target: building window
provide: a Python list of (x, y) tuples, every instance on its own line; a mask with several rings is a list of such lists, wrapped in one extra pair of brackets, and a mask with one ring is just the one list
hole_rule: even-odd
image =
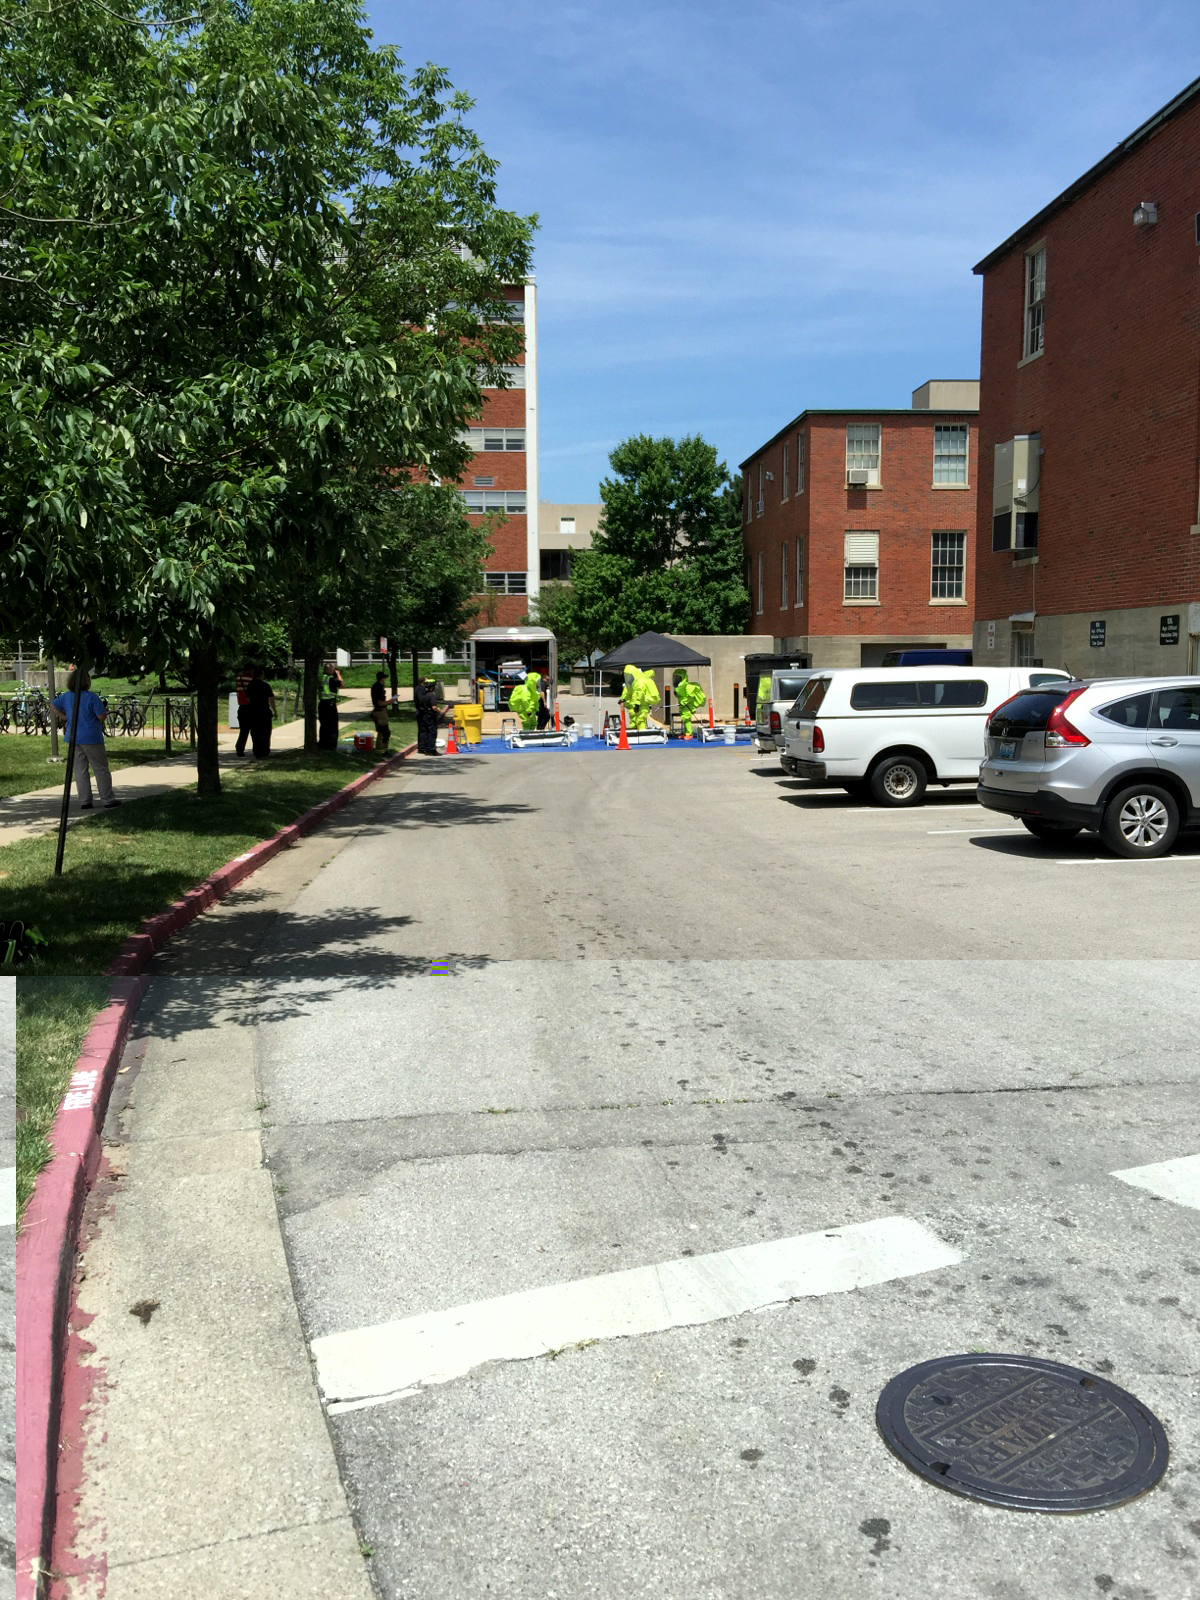
[(783, 446), (782, 467), (782, 493), (781, 498), (784, 502), (789, 499), (790, 488), (789, 479), (790, 464), (789, 445), (786, 441)]
[(1026, 254), (1026, 277), (1024, 357), (1028, 359), (1041, 353), (1044, 346), (1044, 307), (1046, 287), (1046, 249), (1044, 245)]
[(524, 297), (517, 299), (509, 299), (506, 303), (508, 321), (516, 322), (523, 322), (525, 318), (525, 308)]
[(867, 485), (878, 486), (880, 479), (881, 424), (853, 424), (847, 425), (846, 464), (848, 478), (851, 473), (864, 471), (868, 474)]
[(475, 453), (510, 452), (524, 452), (526, 448), (524, 428), (473, 427), (465, 430), (462, 436), (465, 441)]
[(495, 483), (494, 477), (477, 475), (473, 477), (473, 487), (492, 487)]
[(762, 615), (764, 608), (764, 554), (760, 552), (757, 559), (757, 614)]
[(744, 498), (745, 504), (744, 519), (747, 524), (752, 520), (753, 513), (752, 504), (752, 494), (750, 481), (748, 476), (744, 483)]
[(542, 550), (540, 554), (540, 578), (546, 581), (569, 581), (571, 573), (572, 550)]
[(799, 537), (796, 541), (795, 557), (794, 592), (794, 607), (800, 607), (804, 604), (803, 589), (803, 549), (804, 541)]
[(576, 531), (576, 517), (559, 516), (559, 535), (575, 536)]
[(485, 571), (483, 575), (484, 585), (484, 592), (490, 593), (514, 595), (527, 595), (527, 575), (524, 571), (516, 572), (505, 572)]
[(511, 491), (490, 489), (477, 491), (459, 491), (460, 497), (468, 514), (475, 515), (497, 511), (509, 514), (526, 514), (526, 494), (525, 490)]
[(878, 600), (879, 533), (854, 531), (845, 533), (844, 558), (844, 600)]
[(758, 487), (756, 507), (757, 516), (762, 516), (764, 507), (763, 488), (763, 477), (764, 471), (763, 464), (760, 462), (758, 466)]
[(965, 425), (937, 425), (934, 431), (934, 484), (967, 484), (969, 427)]
[(788, 544), (784, 542), (780, 546), (781, 552), (781, 608), (787, 610), (789, 603), (788, 562)]
[(966, 531), (934, 530), (932, 536), (931, 582), (931, 600), (960, 600), (964, 598), (965, 554)]
[[(513, 389), (524, 389), (526, 385), (526, 369), (524, 365), (505, 365), (500, 369), (506, 380), (505, 387)], [(481, 369), (479, 379), (481, 386), (486, 389), (496, 388), (496, 385), (490, 383), (485, 369)]]
[(1032, 665), (1034, 660), (1034, 633), (1031, 627), (1014, 627), (1011, 638), (1011, 653), (1012, 665), (1019, 667)]
[(805, 487), (805, 437), (801, 431), (797, 437), (796, 494), (803, 494)]

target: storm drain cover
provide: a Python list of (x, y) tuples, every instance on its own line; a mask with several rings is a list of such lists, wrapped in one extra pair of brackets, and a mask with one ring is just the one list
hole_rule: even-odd
[(892, 1378), (881, 1394), (876, 1409), (876, 1422), (887, 1445), (913, 1472), (957, 1494), (1008, 1508), (1047, 1512), (1081, 1512), (1116, 1506), (1149, 1490), (1168, 1469), (1168, 1444), (1161, 1422), (1131, 1395), (1103, 1378), (1057, 1362), (1021, 1356), (968, 1354), (925, 1361)]

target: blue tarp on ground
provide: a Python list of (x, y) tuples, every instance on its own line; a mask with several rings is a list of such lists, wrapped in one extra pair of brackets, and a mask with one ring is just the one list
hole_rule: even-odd
[[(573, 746), (564, 747), (552, 745), (511, 750), (502, 737), (485, 737), (476, 745), (459, 744), (459, 754), (489, 755), (499, 753), (510, 753), (529, 757), (549, 753), (559, 754), (616, 753), (616, 746), (607, 746), (602, 738), (581, 739)], [(664, 743), (633, 745), (629, 753), (708, 750), (751, 749), (751, 740), (742, 740), (735, 746), (729, 746), (721, 742), (704, 743), (699, 740), (687, 741), (674, 739)]]

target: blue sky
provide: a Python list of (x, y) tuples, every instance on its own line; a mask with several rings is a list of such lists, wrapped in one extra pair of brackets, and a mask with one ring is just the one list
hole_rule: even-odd
[(1195, 0), (849, 0), (609, 0), (604, 4), (518, 0), (366, 0), (376, 39), (397, 44), (409, 66), (432, 59), (478, 102), (471, 121), (500, 165), (499, 203), (540, 217), (536, 259), (540, 312), (542, 500), (594, 502), (612, 445), (632, 433), (704, 434), (732, 467), (804, 407), (903, 406), (925, 378), (978, 375), (980, 288), (971, 266), (1200, 73), (1200, 7)]

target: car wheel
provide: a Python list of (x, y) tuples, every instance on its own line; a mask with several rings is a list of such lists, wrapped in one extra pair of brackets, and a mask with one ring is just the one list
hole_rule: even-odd
[(902, 755), (883, 758), (873, 770), (869, 779), (870, 794), (878, 804), (891, 807), (901, 807), (920, 803), (927, 787), (928, 775), (923, 763), (915, 756)]
[(1179, 830), (1179, 809), (1173, 797), (1167, 790), (1148, 783), (1137, 783), (1117, 791), (1106, 808), (1100, 830), (1101, 839), (1112, 852), (1127, 858), (1152, 858), (1165, 854), (1174, 843)]
[(1076, 836), (1083, 831), (1081, 826), (1063, 823), (1058, 823), (1041, 819), (1022, 817), (1020, 820), (1025, 828), (1038, 839), (1048, 842), (1060, 842)]

